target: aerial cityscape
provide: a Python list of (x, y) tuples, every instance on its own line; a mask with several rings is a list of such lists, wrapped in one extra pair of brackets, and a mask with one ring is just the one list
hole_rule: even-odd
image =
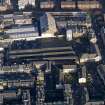
[(105, 0), (0, 0), (0, 105), (105, 105)]

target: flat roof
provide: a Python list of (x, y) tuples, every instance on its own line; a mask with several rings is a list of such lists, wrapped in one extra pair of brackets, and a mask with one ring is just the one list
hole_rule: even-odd
[(29, 74), (25, 73), (7, 73), (3, 74), (0, 74), (0, 82), (5, 81), (6, 81), (13, 80), (11, 81), (20, 80), (32, 80), (32, 78)]
[[(30, 50), (36, 50), (36, 52), (39, 48), (39, 51), (43, 50), (47, 50), (45, 51), (50, 50), (64, 49), (68, 49), (73, 50), (72, 47), (72, 42), (67, 42), (67, 41), (62, 38), (63, 39), (53, 38), (48, 38), (44, 39), (39, 39), (32, 41), (25, 41), (27, 40), (19, 41), (14, 41), (11, 45), (11, 50), (10, 48), (11, 52), (14, 51), (19, 51), (19, 49), (21, 53), (21, 51)], [(71, 43), (71, 45), (69, 44)]]

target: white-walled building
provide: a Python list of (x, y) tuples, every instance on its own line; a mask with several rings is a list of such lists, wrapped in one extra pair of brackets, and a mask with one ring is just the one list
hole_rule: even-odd
[(9, 5), (11, 5), (11, 0), (5, 0), (5, 4), (6, 3)]
[(43, 15), (40, 17), (40, 22), (41, 32), (42, 36), (47, 37), (54, 37), (54, 35), (57, 31), (56, 23), (54, 17), (49, 13), (47, 13)]
[(0, 11), (5, 11), (11, 9), (11, 1), (9, 0), (0, 0)]
[(18, 0), (18, 3), (19, 9), (24, 9), (26, 7), (24, 6), (31, 5), (35, 7), (35, 0)]
[(35, 28), (33, 25), (23, 25), (25, 26), (12, 27), (12, 28), (5, 31), (8, 36), (13, 39), (22, 38), (32, 37), (36, 37), (39, 36), (37, 25)]

